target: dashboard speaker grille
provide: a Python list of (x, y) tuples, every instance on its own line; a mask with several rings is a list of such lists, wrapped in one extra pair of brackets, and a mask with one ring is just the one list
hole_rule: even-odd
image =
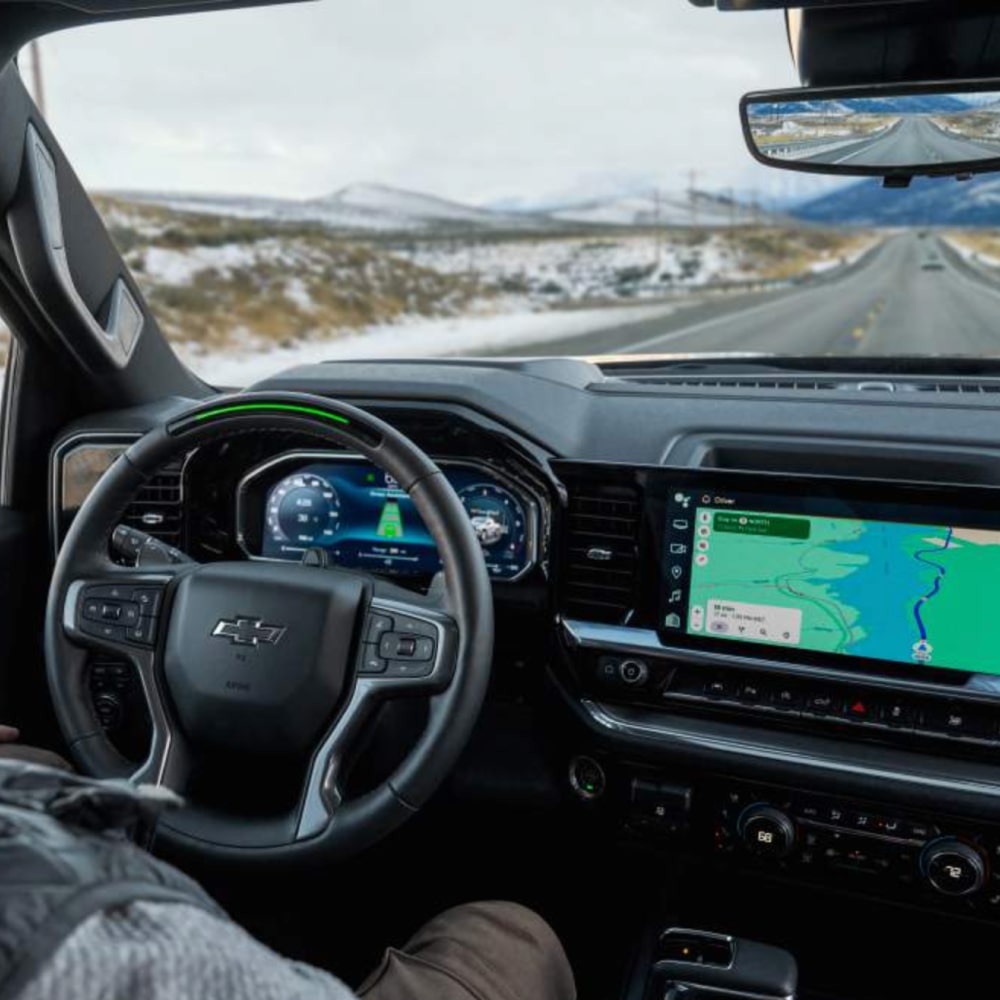
[(185, 458), (181, 457), (165, 466), (141, 488), (126, 509), (123, 521), (126, 525), (145, 532), (173, 546), (182, 547), (183, 515), (183, 474)]
[(640, 505), (637, 493), (632, 489), (616, 486), (598, 487), (588, 484), (578, 492), (571, 489), (569, 503), (564, 598), (567, 615), (585, 620), (613, 623), (624, 623), (634, 606)]

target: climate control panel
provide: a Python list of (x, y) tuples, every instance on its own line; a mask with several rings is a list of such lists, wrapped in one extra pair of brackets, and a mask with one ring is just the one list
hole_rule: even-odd
[(711, 804), (712, 844), (715, 853), (735, 864), (798, 879), (819, 881), (889, 896), (953, 904), (961, 908), (1000, 918), (1000, 828), (937, 820), (870, 807), (861, 803), (764, 786), (735, 784), (714, 790)]

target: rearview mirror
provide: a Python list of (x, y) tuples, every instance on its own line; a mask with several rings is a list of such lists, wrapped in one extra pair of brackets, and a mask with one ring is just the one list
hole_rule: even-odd
[(754, 157), (771, 167), (820, 173), (887, 177), (887, 181), (906, 183), (915, 175), (963, 175), (1000, 170), (1000, 80), (948, 83), (813, 89), (808, 88), (748, 94), (740, 104), (745, 138)]

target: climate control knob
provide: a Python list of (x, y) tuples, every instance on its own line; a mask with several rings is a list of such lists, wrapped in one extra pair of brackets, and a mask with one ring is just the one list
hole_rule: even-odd
[(955, 838), (946, 837), (932, 841), (925, 846), (920, 859), (921, 871), (928, 883), (940, 893), (951, 896), (965, 896), (978, 892), (986, 882), (986, 864), (982, 855), (976, 848)]
[(737, 831), (747, 849), (757, 856), (774, 859), (781, 859), (787, 857), (794, 847), (796, 834), (795, 827), (792, 821), (786, 814), (771, 806), (764, 804), (755, 804), (747, 807), (741, 814), (737, 823)]

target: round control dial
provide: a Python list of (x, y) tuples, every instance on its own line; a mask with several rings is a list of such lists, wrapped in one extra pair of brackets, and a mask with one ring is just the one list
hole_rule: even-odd
[(795, 844), (795, 828), (791, 819), (781, 811), (765, 804), (756, 804), (747, 807), (740, 816), (737, 825), (737, 830), (747, 849), (757, 856), (774, 859), (780, 859), (788, 856)]
[(986, 879), (986, 864), (980, 852), (975, 848), (955, 838), (941, 838), (926, 845), (921, 855), (921, 870), (930, 885), (943, 895), (962, 896), (973, 894), (983, 887)]
[(647, 680), (649, 676), (649, 669), (644, 661), (633, 659), (627, 659), (622, 661), (618, 668), (618, 672), (622, 682), (630, 686), (642, 686)]
[(606, 777), (602, 767), (593, 758), (581, 755), (573, 758), (570, 763), (569, 774), (570, 785), (575, 793), (584, 800), (592, 800), (598, 798), (604, 793), (606, 786)]

